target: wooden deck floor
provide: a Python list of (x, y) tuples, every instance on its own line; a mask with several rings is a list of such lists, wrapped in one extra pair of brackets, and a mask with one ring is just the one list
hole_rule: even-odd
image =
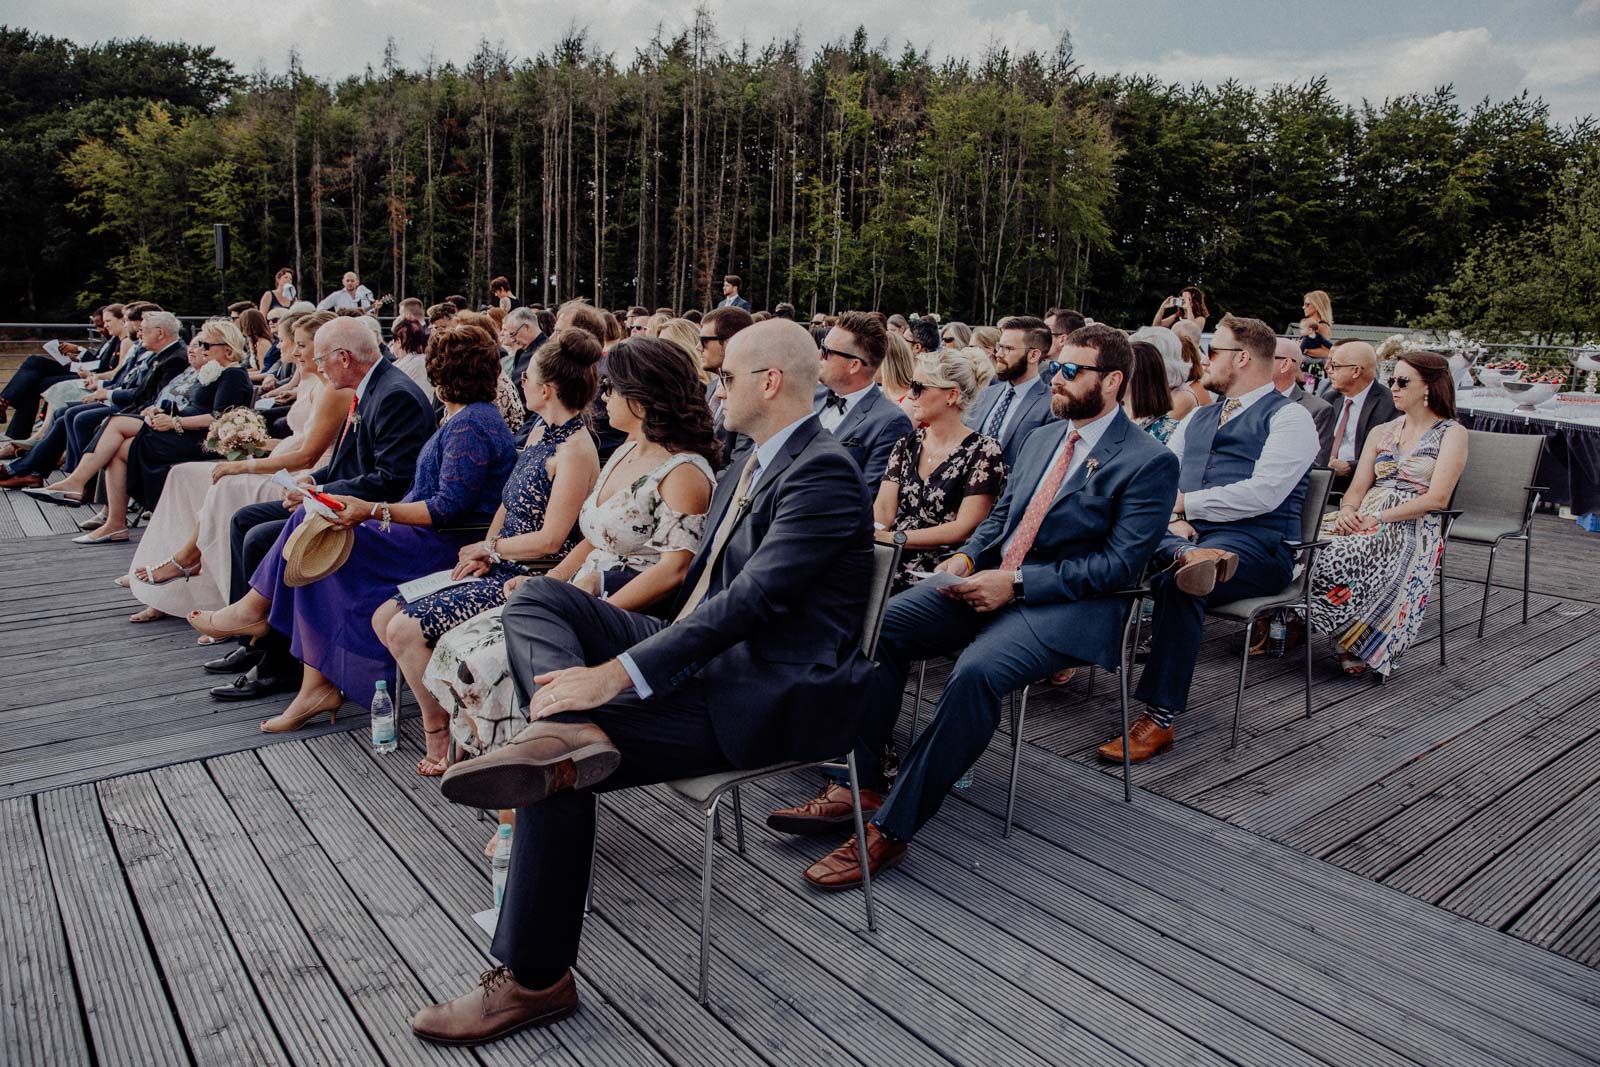
[[(586, 926), (579, 978), (586, 1009), (556, 1027), (477, 1051), (432, 1049), (411, 1039), (405, 1020), (418, 1004), (465, 989), (485, 966), (488, 939), (469, 917), (490, 898), (486, 823), (413, 773), (420, 732), (408, 717), (399, 753), (372, 754), (357, 717), (282, 740), (261, 736), (255, 723), (283, 702), (217, 706), (204, 695), (203, 650), (179, 621), (129, 627), (130, 600), (108, 580), (127, 566), (130, 548), (75, 549), (58, 536), (0, 542), (0, 589), (14, 622), (0, 633), (0, 944), (0, 1063), (325, 1063), (776, 1064), (810, 1063), (1471, 1064), (1600, 1063), (1600, 973), (1581, 963), (1596, 953), (1594, 824), (1600, 607), (1542, 595), (1524, 629), (1513, 592), (1495, 589), (1486, 640), (1473, 641), (1477, 604), (1468, 582), (1451, 587), (1454, 672), (1446, 676), (1421, 652), (1382, 689), (1318, 669), (1316, 717), (1304, 721), (1284, 662), (1253, 663), (1244, 741), (1230, 754), (1220, 727), (1231, 711), (1232, 638), (1219, 631), (1178, 748), (1140, 771), (1134, 805), (1082, 755), (1115, 718), (1105, 685), (1084, 701), (1081, 680), (1032, 701), (1016, 836), (999, 838), (1009, 748), (1003, 733), (898, 869), (880, 881), (881, 930), (865, 932), (859, 896), (810, 893), (798, 872), (833, 842), (795, 841), (767, 831), (759, 814), (813, 788), (803, 777), (748, 793), (748, 855), (720, 850), (712, 1009), (695, 1004), (698, 816), (660, 790), (631, 791), (604, 800), (595, 915)], [(1511, 920), (1485, 923), (1473, 912), (1530, 895)]]

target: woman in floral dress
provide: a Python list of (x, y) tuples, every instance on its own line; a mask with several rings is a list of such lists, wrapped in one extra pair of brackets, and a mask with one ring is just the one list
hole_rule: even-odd
[(599, 471), (598, 453), (581, 414), (598, 392), (597, 366), (601, 354), (598, 342), (584, 330), (565, 329), (541, 347), (529, 364), (522, 382), (530, 410), (540, 419), (508, 479), (486, 539), (461, 547), (452, 578), (465, 581), (410, 603), (398, 596), (384, 603), (373, 616), (373, 629), (396, 660), (418, 702), (427, 739), (427, 751), (417, 770), (428, 777), (442, 774), (446, 764), (448, 711), (433, 694), (426, 675), (433, 648), (445, 634), (469, 620), (504, 603), (509, 579), (534, 573), (532, 562), (566, 554), (576, 543), (574, 531), (581, 503), (594, 485)]
[(1448, 506), (1467, 457), (1467, 430), (1455, 421), (1454, 391), (1447, 358), (1432, 352), (1411, 352), (1398, 362), (1389, 385), (1401, 417), (1372, 431), (1345, 499), (1338, 513), (1323, 520), (1322, 535), (1333, 543), (1319, 555), (1312, 577), (1312, 627), (1333, 637), (1341, 652), (1341, 665), (1347, 674), (1361, 674), (1369, 668), (1387, 676), (1396, 659), (1420, 631), (1441, 544), (1441, 520), (1430, 512)]
[[(678, 591), (702, 536), (714, 484), (713, 466), (718, 449), (697, 361), (676, 345), (655, 338), (638, 336), (618, 343), (608, 352), (601, 392), (612, 427), (628, 436), (605, 466), (578, 519), (583, 538), (545, 578), (573, 583), (625, 610), (642, 611), (660, 607)], [(502, 746), (526, 724), (526, 709), (518, 699), (506, 656), (499, 606), (446, 633), (437, 644), (424, 678), (431, 694), (449, 714), (452, 740), (472, 754)], [(507, 595), (528, 578), (518, 575), (505, 583)], [(510, 824), (513, 813), (503, 810), (500, 821)]]
[(1007, 473), (998, 442), (963, 425), (961, 415), (980, 390), (971, 364), (957, 349), (944, 349), (921, 356), (907, 395), (910, 419), (920, 428), (896, 441), (873, 507), (880, 540), (891, 540), (896, 532), (906, 533), (906, 545), (895, 587), (902, 590), (917, 580), (917, 573), (931, 570), (980, 525), (1003, 490)]

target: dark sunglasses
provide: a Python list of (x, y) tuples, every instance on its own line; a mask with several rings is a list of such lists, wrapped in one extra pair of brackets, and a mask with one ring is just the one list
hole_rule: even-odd
[(909, 382), (908, 395), (914, 399), (920, 398), (925, 391), (951, 388), (948, 386), (941, 387), (918, 381)]
[(598, 391), (598, 395), (602, 400), (610, 397), (614, 390), (613, 385), (610, 379), (606, 377), (602, 377), (599, 382)]
[(847, 359), (854, 360), (865, 365), (866, 361), (861, 357), (854, 354), (830, 348), (825, 345), (819, 345), (820, 354), (824, 357), (836, 357)]
[(1100, 367), (1052, 360), (1041, 363), (1041, 375), (1046, 382), (1052, 380), (1058, 372), (1065, 381), (1073, 381), (1080, 372), (1086, 372), (1105, 373)]
[(720, 339), (714, 335), (701, 335), (698, 338), (701, 347)]
[(648, 330), (648, 326), (643, 324), (637, 324), (629, 326), (629, 331), (632, 333), (643, 333)]
[(1400, 388), (1407, 388), (1412, 382), (1411, 378), (1404, 376), (1392, 376), (1389, 380), (1388, 384), (1391, 389)]
[(941, 343), (948, 345), (954, 345), (956, 341), (955, 337), (951, 335), (941, 335)]

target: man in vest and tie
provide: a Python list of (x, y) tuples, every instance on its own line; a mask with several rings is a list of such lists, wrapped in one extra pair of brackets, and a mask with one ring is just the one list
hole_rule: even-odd
[(829, 758), (846, 749), (858, 732), (870, 663), (861, 650), (862, 624), (873, 572), (872, 519), (868, 492), (855, 463), (812, 413), (817, 351), (806, 328), (775, 318), (733, 336), (719, 373), (726, 424), (754, 443), (749, 458), (724, 473), (707, 514), (706, 533), (669, 615), (673, 622), (621, 610), (566, 583), (536, 577), (517, 590), (504, 610), (507, 655), (520, 700), (528, 702), (532, 722), (500, 750), (453, 766), (440, 783), (447, 799), (473, 807), (518, 808), (511, 867), (492, 952), (504, 964), (455, 1000), (422, 1009), (411, 1021), (417, 1036), (446, 1044), (475, 1044), (560, 1018), (579, 1006), (571, 969), (577, 955), (595, 831), (595, 789), (615, 789), (786, 761)]
[[(1166, 528), (1177, 491), (1178, 459), (1130, 421), (1119, 406), (1134, 355), (1127, 337), (1113, 328), (1097, 325), (1079, 329), (1065, 342), (1062, 362), (1048, 364), (1053, 407), (1059, 420), (1031, 434), (1001, 498), (961, 550), (940, 565), (939, 574), (894, 597), (887, 609), (866, 701), (867, 715), (857, 746), (858, 769), (873, 775), (897, 717), (910, 664), (937, 655), (958, 655), (928, 728), (918, 736), (880, 807), (881, 777), (862, 788), (863, 805), (877, 808), (865, 831), (872, 874), (901, 860), (915, 833), (936, 813), (953, 784), (981, 755), (997, 729), (1004, 695), (1068, 665), (1094, 663), (1114, 670), (1120, 658), (1125, 602), (1095, 597), (1137, 584)], [(844, 889), (862, 881), (855, 839), (806, 870), (805, 877), (819, 889)], [(787, 811), (790, 832), (824, 832), (841, 786), (831, 785), (811, 804)]]
[[(1130, 760), (1145, 760), (1173, 744), (1175, 717), (1185, 709), (1201, 641), (1206, 607), (1280, 592), (1292, 578), (1293, 555), (1284, 542), (1298, 539), (1307, 474), (1320, 448), (1312, 415), (1273, 387), (1276, 334), (1261, 320), (1228, 315), (1221, 320), (1210, 344), (1210, 365), (1201, 384), (1224, 395), (1223, 402), (1195, 409), (1175, 429), (1167, 445), (1181, 460), (1179, 492), (1170, 529), (1156, 552), (1155, 564), (1167, 567), (1151, 581), (1155, 602), (1150, 650), (1135, 696), (1149, 708), (1131, 724)], [(1121, 737), (1099, 747), (1101, 758), (1122, 761)]]

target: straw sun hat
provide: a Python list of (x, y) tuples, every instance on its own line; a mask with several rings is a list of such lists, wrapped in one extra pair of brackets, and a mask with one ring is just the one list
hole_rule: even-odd
[(355, 538), (353, 529), (339, 527), (319, 515), (309, 515), (289, 537), (283, 547), (285, 585), (292, 587), (305, 586), (334, 572), (344, 565), (351, 553)]

